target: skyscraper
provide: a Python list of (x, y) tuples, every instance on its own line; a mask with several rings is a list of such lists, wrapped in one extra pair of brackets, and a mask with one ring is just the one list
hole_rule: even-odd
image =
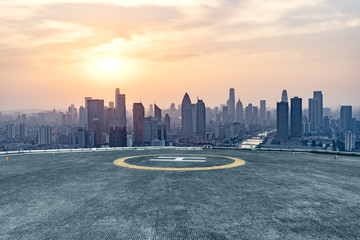
[(243, 120), (243, 105), (241, 101), (240, 102), (240, 98), (236, 104), (236, 122), (242, 122)]
[(266, 118), (266, 100), (260, 100), (260, 120), (261, 122), (265, 122)]
[(104, 112), (104, 100), (92, 99), (87, 101), (87, 108), (88, 124), (87, 122), (88, 129), (90, 129), (94, 130), (94, 135), (95, 139), (94, 144), (95, 142), (95, 146), (100, 146), (102, 143), (102, 133), (104, 130), (105, 119)]
[(124, 127), (126, 128), (126, 107), (125, 94), (120, 94), (120, 92), (119, 88), (116, 88), (115, 99), (115, 114), (116, 122), (115, 126)]
[(158, 139), (158, 119), (154, 117), (145, 117), (143, 121), (143, 143), (147, 145), (152, 145), (152, 140)]
[(15, 139), (15, 125), (13, 124), (7, 124), (6, 126), (7, 138), (11, 139)]
[(86, 126), (87, 120), (85, 119), (87, 119), (86, 115), (87, 115), (86, 109), (82, 106), (80, 106), (79, 111), (79, 122), (81, 126)]
[(281, 100), (281, 102), (288, 102), (288, 100), (287, 91), (285, 90), (283, 90)]
[(353, 151), (355, 148), (355, 138), (354, 134), (350, 131), (345, 131), (344, 138), (345, 136), (345, 151)]
[(201, 100), (198, 99), (198, 101), (196, 105), (197, 111), (196, 118), (197, 122), (196, 127), (196, 132), (204, 137), (205, 137), (206, 121), (206, 116), (205, 103)]
[(189, 138), (192, 137), (193, 131), (193, 127), (192, 110), (191, 101), (189, 96), (188, 93), (185, 93), (185, 94), (182, 101), (181, 108), (181, 115), (182, 131), (185, 138)]
[(229, 122), (234, 122), (235, 120), (235, 92), (234, 88), (230, 88), (229, 91), (229, 98), (227, 102), (228, 112), (229, 118)]
[(142, 103), (134, 103), (133, 106), (133, 125), (134, 145), (138, 145), (143, 144), (143, 123), (145, 115), (145, 111), (144, 107)]
[(155, 109), (155, 116), (158, 120), (159, 121), (163, 120), (162, 119), (162, 112), (160, 108), (155, 104), (154, 103)]
[(294, 138), (301, 138), (302, 136), (302, 99), (297, 97), (295, 97), (291, 99), (291, 137)]
[(284, 90), (282, 94), (282, 100), (281, 102), (277, 102), (277, 139), (279, 140), (286, 141), (288, 138), (288, 133), (289, 123), (288, 125), (289, 117), (289, 109), (287, 95), (286, 90)]
[(251, 103), (249, 103), (247, 107), (245, 109), (245, 117), (246, 123), (252, 123), (253, 111), (253, 107)]
[(322, 124), (323, 116), (323, 96), (321, 91), (314, 91), (313, 94), (313, 98), (311, 99), (309, 99), (309, 120), (311, 124), (311, 130), (320, 130)]
[(351, 126), (352, 110), (352, 106), (341, 106), (340, 113), (340, 128), (342, 131), (351, 130)]
[(167, 113), (164, 118), (164, 121), (166, 128), (167, 133), (170, 133), (171, 132), (170, 125), (170, 120), (171, 120), (169, 115)]
[(223, 123), (225, 124), (229, 123), (229, 117), (228, 108), (227, 106), (223, 106), (222, 113)]
[(258, 107), (257, 106), (253, 106), (253, 113), (252, 118), (253, 122), (257, 123), (259, 119)]
[(48, 144), (52, 143), (52, 128), (48, 125), (44, 126), (44, 125), (40, 127), (38, 131), (38, 144)]
[(26, 123), (21, 123), (20, 126), (20, 139), (26, 139), (28, 134), (27, 127)]

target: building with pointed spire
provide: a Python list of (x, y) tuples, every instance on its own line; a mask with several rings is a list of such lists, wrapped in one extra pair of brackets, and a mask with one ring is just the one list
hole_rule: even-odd
[(243, 122), (243, 105), (239, 98), (238, 102), (236, 104), (236, 117), (235, 121), (238, 122)]
[(182, 101), (181, 108), (181, 115), (182, 131), (185, 138), (191, 138), (193, 134), (193, 125), (192, 110), (192, 106), (190, 98), (187, 92), (185, 94)]

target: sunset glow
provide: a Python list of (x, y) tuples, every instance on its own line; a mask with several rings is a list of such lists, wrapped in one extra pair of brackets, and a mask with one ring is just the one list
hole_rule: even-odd
[(122, 67), (122, 65), (120, 61), (114, 58), (112, 58), (108, 57), (110, 58), (105, 58), (100, 60), (97, 64), (98, 66), (104, 73), (111, 74), (118, 72)]

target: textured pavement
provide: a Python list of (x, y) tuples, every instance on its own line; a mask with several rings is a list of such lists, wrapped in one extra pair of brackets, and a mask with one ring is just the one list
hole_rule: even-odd
[[(0, 239), (165, 239), (360, 239), (360, 157), (340, 156), (337, 160), (331, 155), (305, 153), (271, 152), (233, 151), (220, 150), (186, 151), (152, 150), (150, 151), (139, 151), (75, 153), (24, 155), (11, 156), (8, 162), (3, 155), (0, 159)], [(125, 156), (147, 154), (173, 154), (180, 156), (187, 154), (200, 154), (238, 157), (246, 161), (246, 164), (235, 168), (204, 171), (157, 171), (133, 169), (116, 166), (112, 161)], [(146, 166), (179, 167), (193, 167), (227, 164), (232, 161), (221, 158), (208, 157), (206, 163), (172, 162), (150, 162), (147, 158), (131, 159), (128, 163)]]

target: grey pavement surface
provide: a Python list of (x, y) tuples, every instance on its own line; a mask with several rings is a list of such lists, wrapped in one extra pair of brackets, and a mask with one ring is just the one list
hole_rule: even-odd
[[(360, 157), (340, 156), (337, 160), (331, 155), (305, 153), (271, 152), (233, 151), (220, 150), (186, 151), (152, 150), (142, 151), (76, 153), (20, 155), (11, 156), (8, 162), (3, 155), (0, 159), (0, 239), (165, 239), (360, 239)], [(113, 161), (124, 156), (152, 154), (173, 154), (178, 157), (189, 153), (239, 157), (246, 161), (245, 165), (229, 169), (202, 171), (155, 171), (126, 168), (114, 165)], [(128, 159), (128, 163), (146, 166), (179, 167), (195, 167), (227, 164), (231, 161), (222, 158), (208, 157), (205, 163), (173, 162), (150, 162), (148, 158)]]

